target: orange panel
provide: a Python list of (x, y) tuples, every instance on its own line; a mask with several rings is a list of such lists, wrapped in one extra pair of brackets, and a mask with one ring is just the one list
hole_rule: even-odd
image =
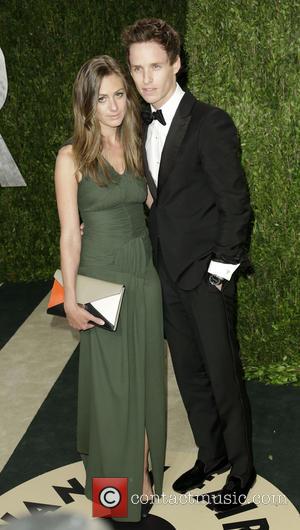
[(64, 289), (62, 285), (55, 279), (54, 282), (51, 292), (49, 301), (48, 306), (48, 308), (50, 308), (63, 303), (64, 301)]

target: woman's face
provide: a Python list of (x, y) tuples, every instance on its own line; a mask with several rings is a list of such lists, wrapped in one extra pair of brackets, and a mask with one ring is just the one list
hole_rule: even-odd
[(122, 79), (116, 74), (110, 74), (112, 75), (105, 76), (102, 81), (99, 89), (99, 93), (96, 114), (101, 126), (102, 135), (109, 134), (114, 129), (120, 126), (125, 116), (127, 104), (127, 99), (124, 85)]

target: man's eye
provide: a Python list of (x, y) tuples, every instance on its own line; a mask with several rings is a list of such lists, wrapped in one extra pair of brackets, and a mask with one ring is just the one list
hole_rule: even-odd
[(158, 64), (154, 64), (153, 67), (156, 71), (157, 70), (161, 68), (162, 67)]

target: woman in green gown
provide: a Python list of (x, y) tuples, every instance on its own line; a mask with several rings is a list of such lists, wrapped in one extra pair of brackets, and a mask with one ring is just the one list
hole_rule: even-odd
[[(117, 520), (139, 521), (141, 517), (141, 503), (135, 501), (142, 496), (143, 500), (153, 493), (148, 468), (148, 457), (150, 457), (155, 494), (161, 495), (162, 489), (166, 437), (165, 366), (161, 294), (159, 280), (153, 265), (151, 247), (144, 216), (144, 205), (147, 195), (141, 160), (141, 136), (139, 110), (135, 95), (118, 64), (108, 56), (99, 56), (84, 64), (77, 75), (73, 90), (74, 130), (72, 144), (61, 148), (56, 161), (55, 182), (58, 209), (61, 226), (61, 264), (65, 294), (64, 306), (69, 324), (80, 331), (77, 448), (83, 459), (86, 472), (85, 495), (92, 500), (92, 477), (128, 477), (128, 517)], [(95, 278), (125, 284), (125, 291), (117, 331), (111, 332), (101, 328), (102, 322), (76, 303), (75, 283), (77, 273)], [(84, 223), (84, 234), (81, 239), (79, 213)]]

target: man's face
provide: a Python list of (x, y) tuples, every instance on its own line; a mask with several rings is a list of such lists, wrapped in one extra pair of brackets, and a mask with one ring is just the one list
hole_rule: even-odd
[(176, 74), (180, 68), (180, 57), (176, 59), (175, 63), (171, 65), (166, 51), (161, 45), (154, 41), (150, 41), (143, 43), (135, 43), (130, 46), (129, 53), (129, 57), (130, 71), (138, 91), (145, 101), (151, 104), (157, 109), (166, 103), (173, 93), (176, 86)]

